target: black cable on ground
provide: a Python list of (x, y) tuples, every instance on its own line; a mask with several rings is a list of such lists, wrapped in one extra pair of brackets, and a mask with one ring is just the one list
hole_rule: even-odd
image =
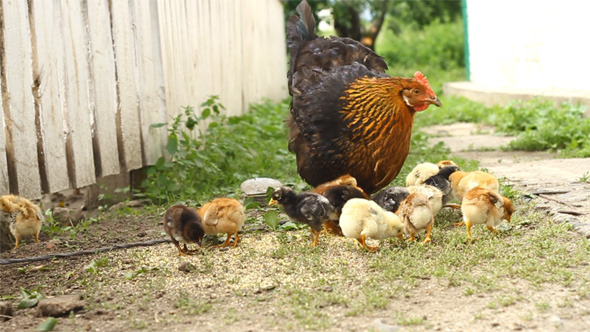
[(76, 256), (87, 255), (119, 249), (123, 249), (142, 246), (150, 246), (163, 243), (171, 242), (171, 239), (161, 239), (157, 240), (153, 240), (141, 242), (128, 243), (120, 244), (109, 247), (103, 247), (94, 249), (90, 249), (73, 252), (52, 254), (41, 256), (10, 259), (0, 259), (0, 265), (14, 264), (15, 263), (31, 262), (47, 260), (55, 258), (64, 258)]

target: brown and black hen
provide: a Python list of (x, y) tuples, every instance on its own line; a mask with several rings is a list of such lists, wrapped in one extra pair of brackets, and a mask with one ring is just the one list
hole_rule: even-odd
[(289, 131), (289, 149), (296, 154), (298, 174), (309, 184), (316, 186), (346, 174), (353, 176), (364, 191), (370, 194), (386, 186), (397, 176), (409, 152), (411, 132), (415, 113), (426, 109), (431, 104), (442, 106), (422, 72), (416, 72), (413, 78), (390, 77), (385, 72), (387, 66), (383, 58), (353, 39), (337, 37), (325, 38), (315, 35), (315, 21), (310, 6), (303, 0), (296, 9), (300, 16), (290, 16), (288, 24), (288, 44), (290, 52), (290, 64), (288, 76), (289, 91), (292, 96), (291, 109), (288, 121)]

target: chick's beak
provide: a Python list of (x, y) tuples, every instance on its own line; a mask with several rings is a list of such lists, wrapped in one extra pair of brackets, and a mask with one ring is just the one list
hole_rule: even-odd
[(270, 205), (274, 205), (278, 204), (278, 201), (274, 199), (271, 199), (268, 204)]

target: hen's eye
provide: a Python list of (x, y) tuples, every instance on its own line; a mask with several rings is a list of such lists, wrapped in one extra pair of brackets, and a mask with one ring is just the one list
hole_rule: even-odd
[(416, 94), (420, 94), (420, 90), (416, 88), (416, 89), (413, 90), (413, 93)]

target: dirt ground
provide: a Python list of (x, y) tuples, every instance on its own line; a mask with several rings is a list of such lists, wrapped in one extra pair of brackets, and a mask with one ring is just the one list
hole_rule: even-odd
[[(240, 246), (226, 250), (208, 250), (197, 256), (177, 257), (169, 244), (115, 250), (105, 253), (14, 264), (0, 265), (0, 301), (11, 302), (15, 308), (15, 316), (5, 321), (0, 314), (0, 331), (32, 331), (46, 319), (38, 316), (36, 308), (16, 310), (20, 287), (30, 290), (38, 286), (47, 298), (67, 294), (80, 294), (87, 305), (82, 310), (60, 319), (55, 331), (121, 331), (134, 330), (157, 331), (291, 331), (314, 330), (339, 331), (590, 331), (590, 301), (567, 287), (550, 283), (537, 288), (517, 281), (495, 286), (509, 291), (515, 299), (502, 297), (503, 292), (483, 292), (468, 296), (468, 286), (449, 287), (448, 280), (430, 276), (416, 278), (411, 291), (397, 292), (394, 284), (374, 291), (388, 293), (387, 302), (361, 314), (354, 314), (355, 304), (342, 301), (338, 296), (343, 290), (361, 294), (366, 291), (353, 281), (371, 279), (371, 264), (367, 254), (357, 249), (354, 243), (338, 237), (322, 237), (322, 249), (307, 249), (307, 230), (286, 232), (279, 236), (258, 224), (246, 224)], [(590, 213), (587, 206), (590, 184), (576, 182), (590, 167), (590, 160), (568, 160), (569, 166), (547, 154), (520, 154), (478, 150), (478, 142), (490, 143), (494, 136), (478, 137), (481, 128), (464, 125), (464, 137), (459, 137), (455, 152), (459, 156), (481, 160), (482, 166), (529, 192), (537, 192), (540, 207), (556, 217), (565, 216), (584, 234)], [(0, 260), (37, 256), (50, 253), (68, 252), (164, 238), (159, 213), (120, 216), (113, 212), (78, 234), (64, 234), (52, 239), (43, 234), (39, 244), (29, 240), (15, 252), (0, 253)], [(316, 271), (297, 271), (289, 261), (306, 258), (282, 256), (283, 241), (292, 241), (295, 251), (324, 257)], [(453, 140), (444, 132), (462, 133), (456, 128), (432, 128), (442, 139)], [(332, 264), (350, 266), (351, 275), (330, 275), (337, 267)], [(309, 293), (321, 293), (326, 301), (315, 305)], [(256, 210), (251, 210), (249, 218), (259, 220)], [(316, 306), (322, 310), (315, 313), (304, 309)], [(514, 300), (517, 305), (501, 305)]]

